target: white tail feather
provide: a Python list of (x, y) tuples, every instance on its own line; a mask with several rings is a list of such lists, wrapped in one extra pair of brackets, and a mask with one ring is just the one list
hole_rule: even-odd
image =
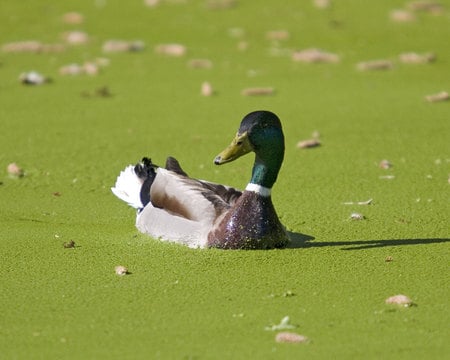
[(139, 179), (134, 170), (134, 166), (129, 165), (120, 173), (116, 180), (115, 187), (112, 187), (111, 190), (118, 198), (124, 201), (129, 205), (137, 209), (144, 208), (140, 198), (140, 192), (142, 185), (142, 181)]

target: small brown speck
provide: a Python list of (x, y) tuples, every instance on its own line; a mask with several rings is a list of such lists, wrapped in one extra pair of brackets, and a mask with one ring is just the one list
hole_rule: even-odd
[(59, 192), (53, 192), (52, 195), (56, 197), (62, 196), (61, 195), (61, 193)]
[(394, 260), (392, 256), (388, 256), (385, 258), (385, 262), (392, 262)]
[(281, 343), (304, 343), (308, 342), (308, 338), (306, 336), (302, 335), (292, 332), (281, 332), (276, 335), (275, 340), (276, 342)]
[(75, 242), (72, 240), (70, 240), (70, 241), (63, 244), (63, 247), (66, 248), (75, 248)]

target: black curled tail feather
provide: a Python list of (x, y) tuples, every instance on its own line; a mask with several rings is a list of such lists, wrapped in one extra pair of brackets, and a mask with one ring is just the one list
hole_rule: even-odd
[(150, 189), (156, 176), (156, 170), (158, 167), (157, 165), (153, 164), (150, 158), (144, 157), (141, 163), (136, 164), (134, 170), (138, 178), (142, 180), (142, 186), (140, 192), (140, 199), (144, 207), (150, 202)]

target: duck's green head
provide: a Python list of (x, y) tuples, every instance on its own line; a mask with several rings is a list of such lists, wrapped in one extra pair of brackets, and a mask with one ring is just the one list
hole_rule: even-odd
[(239, 129), (231, 144), (215, 158), (214, 163), (218, 165), (233, 161), (241, 156), (253, 151), (256, 155), (252, 175), (251, 183), (271, 188), (275, 182), (284, 157), (284, 137), (280, 120), (274, 113), (267, 111), (256, 111), (250, 113), (243, 118)]

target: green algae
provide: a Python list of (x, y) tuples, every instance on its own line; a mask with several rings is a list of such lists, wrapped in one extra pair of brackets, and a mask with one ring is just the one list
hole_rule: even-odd
[[(139, 2), (124, 4), (118, 1), (64, 1), (24, 2), (4, 1), (0, 6), (0, 43), (33, 39), (49, 43), (61, 42), (60, 33), (79, 28), (92, 36), (90, 42), (53, 54), (0, 53), (0, 171), (0, 227), (1, 281), (0, 348), (4, 359), (117, 358), (234, 358), (347, 358), (444, 359), (449, 350), (448, 335), (449, 183), (449, 103), (426, 103), (423, 96), (448, 89), (448, 3), (444, 15), (418, 14), (415, 22), (400, 25), (389, 21), (389, 11), (405, 4), (383, 1), (363, 5), (353, 0), (322, 11), (308, 3), (279, 5), (276, 1), (242, 2), (227, 10), (209, 10), (204, 1), (179, 3), (167, 1), (152, 9)], [(168, 154), (176, 156), (190, 175), (243, 188), (251, 168), (251, 156), (217, 169), (211, 161), (228, 142), (245, 113), (262, 108), (273, 111), (281, 117), (286, 137), (286, 157), (272, 198), (283, 223), (296, 235), (295, 249), (267, 251), (194, 250), (158, 242), (138, 233), (134, 227), (135, 213), (109, 191), (122, 167), (147, 155), (160, 164)], [(271, 56), (306, 47), (319, 47), (342, 56), (339, 64), (294, 64), (288, 55)], [(59, 66), (106, 56), (112, 63), (97, 76), (59, 76)], [(298, 332), (312, 340), (307, 344), (276, 344), (275, 334), (264, 330), (288, 316)], [(142, 53), (102, 54), (102, 41), (114, 39), (145, 40), (147, 47)], [(420, 65), (399, 64), (396, 55), (408, 51), (437, 53), (436, 63)], [(396, 62), (393, 70), (382, 72), (356, 72), (356, 62), (385, 57)], [(187, 45), (188, 55), (180, 58), (163, 57), (152, 50), (157, 43), (178, 42)], [(28, 88), (17, 81), (20, 72), (35, 70), (53, 78), (53, 83)], [(383, 300), (394, 294), (407, 294), (417, 306), (401, 308), (386, 305)], [(242, 97), (242, 88), (273, 86), (277, 91), (270, 97)], [(322, 146), (300, 151), (295, 144), (319, 130)], [(61, 23), (61, 14), (75, 10), (85, 14), (85, 23), (75, 26)], [(212, 69), (191, 69), (186, 65), (191, 58), (209, 58), (214, 64)], [(288, 29), (291, 38), (274, 43), (266, 38), (267, 30)], [(7, 176), (6, 166), (15, 161), (25, 170), (25, 176), (16, 180)], [(210, 99), (200, 96), (200, 84), (207, 79), (217, 91)], [(81, 96), (106, 86), (113, 96)], [(113, 271), (116, 265), (126, 265), (131, 274), (119, 278)], [(380, 169), (378, 163), (387, 158), (394, 166), (390, 169)], [(352, 212), (363, 213), (365, 220), (349, 221)], [(373, 198), (372, 205), (344, 205)], [(237, 48), (242, 41), (249, 43), (246, 52)], [(63, 247), (74, 240), (75, 248)]]

